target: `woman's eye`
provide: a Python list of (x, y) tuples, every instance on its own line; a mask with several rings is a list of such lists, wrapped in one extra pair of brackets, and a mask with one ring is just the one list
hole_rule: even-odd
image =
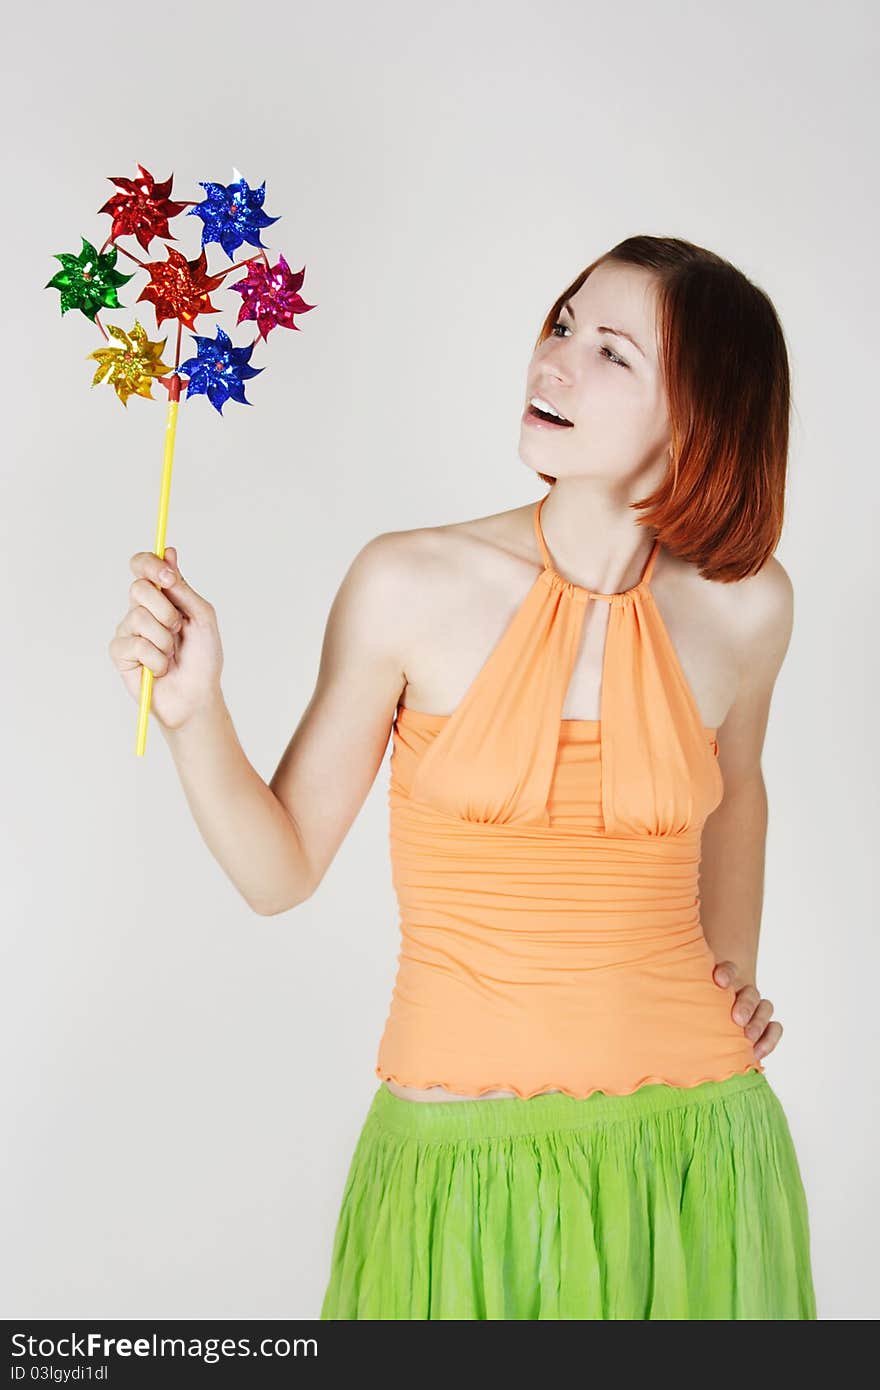
[(626, 362), (610, 349), (607, 346), (603, 345), (600, 351), (608, 355), (608, 359), (622, 366), (627, 367), (628, 365)]
[[(600, 352), (607, 355), (608, 360), (624, 367), (629, 367), (627, 362), (605, 345), (601, 345)], [(556, 330), (561, 329), (566, 332), (570, 331), (569, 326), (557, 320), (552, 326), (550, 336), (556, 335)]]

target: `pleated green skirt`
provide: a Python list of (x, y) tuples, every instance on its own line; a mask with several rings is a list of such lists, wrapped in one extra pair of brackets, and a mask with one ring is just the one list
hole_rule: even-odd
[(556, 1094), (428, 1103), (402, 1099), (380, 1084), (367, 1112), (344, 1184), (321, 1320), (415, 1319), (816, 1319), (807, 1204), (786, 1115), (764, 1072), (752, 1071), (685, 1089), (651, 1083), (625, 1096)]

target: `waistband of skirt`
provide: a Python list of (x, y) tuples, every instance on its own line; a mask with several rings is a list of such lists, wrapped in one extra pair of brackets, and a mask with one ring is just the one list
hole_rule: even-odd
[(368, 1114), (386, 1130), (427, 1140), (477, 1139), (606, 1126), (672, 1110), (723, 1103), (753, 1089), (770, 1090), (765, 1072), (751, 1069), (720, 1080), (709, 1080), (686, 1088), (663, 1084), (646, 1084), (623, 1096), (596, 1091), (584, 1098), (562, 1092), (542, 1093), (526, 1098), (516, 1096), (443, 1101), (413, 1101), (396, 1095), (381, 1082), (373, 1097)]

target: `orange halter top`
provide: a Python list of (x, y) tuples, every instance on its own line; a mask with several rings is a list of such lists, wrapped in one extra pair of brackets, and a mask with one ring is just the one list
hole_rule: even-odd
[[(494, 649), (451, 716), (398, 707), (393, 733), (389, 793), (392, 877), (398, 901), (401, 947), (391, 1004), (378, 1052), (376, 1076), (404, 1085), (475, 1095), (502, 1088), (525, 1098), (549, 1089), (584, 1098), (595, 1091), (626, 1095), (649, 1082), (686, 1087), (763, 1067), (731, 1012), (736, 989), (714, 983), (715, 960), (700, 926), (698, 882), (702, 825), (723, 796), (715, 729), (705, 727), (649, 585), (660, 543), (656, 540), (639, 583), (624, 592), (603, 595), (565, 580), (553, 567), (540, 525), (541, 498), (533, 519), (544, 565)], [(586, 608), (593, 600), (608, 603), (598, 720), (563, 719), (561, 713), (580, 642)]]

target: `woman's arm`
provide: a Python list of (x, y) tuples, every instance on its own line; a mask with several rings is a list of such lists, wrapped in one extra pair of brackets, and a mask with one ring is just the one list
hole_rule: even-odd
[(720, 805), (708, 818), (703, 829), (700, 880), (701, 917), (705, 936), (717, 962), (715, 977), (720, 986), (734, 985), (738, 992), (732, 1015), (751, 1040), (760, 1042), (759, 1055), (767, 1053), (783, 1032), (778, 1022), (767, 1027), (774, 1006), (761, 998), (756, 986), (758, 949), (764, 890), (765, 851), (768, 810), (761, 760), (773, 689), (790, 641), (793, 622), (793, 590), (787, 571), (772, 557), (758, 574), (736, 585), (736, 604), (731, 608), (732, 638), (737, 655), (738, 687), (733, 705), (718, 732), (719, 756), (725, 791)]
[(278, 881), (296, 880), (302, 898), (307, 897), (307, 867), (299, 838), (288, 814), (249, 761), (239, 741), (221, 692), (213, 702), (175, 729), (160, 726), (171, 753), (191, 811), (207, 847), (248, 904), (261, 915), (269, 913)]
[(315, 891), (369, 791), (384, 757), (396, 706), (405, 683), (397, 615), (405, 561), (397, 533), (383, 533), (366, 544), (353, 561), (335, 597), (328, 617), (315, 689), (269, 785), (251, 765), (239, 741), (222, 694), (178, 728), (162, 728), (192, 812), (206, 845), (255, 913), (271, 916), (301, 903)]

